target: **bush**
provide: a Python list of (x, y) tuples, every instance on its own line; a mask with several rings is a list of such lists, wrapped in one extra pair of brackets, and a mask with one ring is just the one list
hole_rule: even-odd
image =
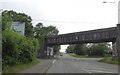
[(33, 61), (33, 60), (36, 56), (37, 51), (38, 47), (38, 43), (37, 39), (25, 37), (23, 36), (21, 36), (16, 32), (12, 30), (5, 30), (4, 32), (3, 30), (3, 34), (2, 45), (3, 45), (2, 48), (3, 52), (2, 50), (2, 56), (3, 60), (2, 58), (3, 64), (2, 62), (3, 66), (4, 69), (4, 66), (9, 65), (7, 66), (12, 66), (19, 63), (28, 63), (32, 61)]
[(104, 46), (102, 46), (98, 44), (99, 45), (91, 45), (93, 46), (89, 48), (88, 51), (88, 55), (91, 56), (104, 56), (105, 52), (105, 49), (107, 49), (102, 47)]
[(36, 56), (37, 51), (38, 47), (38, 41), (35, 39), (24, 37), (26, 38), (23, 38), (19, 47), (20, 49), (19, 57), (19, 61), (22, 63), (28, 63), (33, 60)]
[(84, 44), (76, 44), (74, 48), (74, 53), (78, 55), (85, 55), (85, 51)]
[[(7, 31), (3, 31), (2, 44), (2, 48), (3, 52), (2, 50), (3, 65), (10, 65), (17, 64), (18, 60), (17, 59), (19, 54), (18, 45), (19, 47), (18, 43), (19, 45), (20, 36), (15, 32), (11, 30), (5, 30)], [(14, 58), (14, 62), (13, 60)]]

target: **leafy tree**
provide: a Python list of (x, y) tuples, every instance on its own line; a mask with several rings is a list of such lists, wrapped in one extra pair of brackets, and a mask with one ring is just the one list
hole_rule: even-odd
[(34, 60), (36, 56), (38, 47), (38, 43), (37, 39), (30, 38), (22, 36), (21, 36), (16, 32), (12, 30), (5, 30), (1, 33), (3, 33), (2, 42), (2, 59), (3, 69), (7, 68), (7, 66), (14, 66), (15, 64), (19, 64), (19, 63), (23, 64), (28, 63)]
[(74, 46), (76, 45), (69, 45), (66, 50), (67, 53), (73, 53), (74, 51)]
[(42, 23), (38, 23), (36, 26), (35, 28), (34, 26), (34, 34), (37, 39), (40, 35), (41, 37), (43, 33), (43, 24)]
[[(2, 22), (0, 21), (2, 24), (2, 41), (0, 41), (2, 44), (2, 67), (4, 72), (6, 68), (7, 69), (8, 66), (10, 66), (10, 67), (15, 65), (16, 64), (23, 64), (28, 63), (34, 60), (36, 56), (39, 45), (38, 47), (38, 40), (34, 38), (26, 37), (27, 36), (30, 36), (34, 35), (32, 33), (33, 30), (31, 21), (32, 21), (31, 17), (23, 13), (17, 13), (14, 11), (8, 11), (6, 10), (2, 12)], [(13, 21), (25, 22), (25, 27), (26, 25), (25, 31), (26, 29), (25, 35), (27, 35), (25, 36), (21, 36), (16, 32), (13, 30), (11, 30), (11, 26)], [(1, 32), (0, 34), (1, 35)], [(1, 40), (1, 37), (0, 38)]]
[(76, 44), (74, 48), (74, 53), (78, 55), (85, 55), (85, 51), (84, 44)]
[[(28, 36), (33, 36), (33, 30), (32, 21), (31, 17), (27, 15), (24, 13), (18, 13), (12, 10), (10, 11), (6, 10), (2, 12), (3, 28), (4, 31), (6, 27), (7, 29), (9, 25), (10, 28), (11, 26), (10, 27), (11, 24), (9, 23), (13, 23), (10, 21), (18, 22), (16, 21), (21, 22), (25, 22), (25, 35)], [(6, 23), (7, 23), (7, 24), (6, 25)]]
[(96, 44), (92, 44), (90, 48), (88, 48), (88, 55), (95, 56), (105, 56), (103, 55), (107, 52), (104, 51), (108, 51), (112, 49), (109, 48), (109, 44), (107, 43), (98, 43)]
[[(38, 23), (34, 28), (34, 33), (35, 39), (36, 37), (39, 41), (40, 49), (38, 52), (40, 52), (42, 49), (42, 47), (44, 43), (44, 38), (48, 37), (46, 36), (58, 35), (58, 31), (59, 32), (57, 28), (54, 26), (46, 26), (48, 27), (44, 26), (43, 25), (42, 23)], [(54, 50), (54, 54), (58, 52), (60, 48), (60, 46), (56, 45), (58, 46), (53, 46)]]
[(34, 27), (34, 33), (35, 37), (44, 36), (44, 37), (48, 36), (57, 35), (59, 31), (58, 30), (55, 26), (50, 26), (46, 27), (42, 25), (44, 24), (40, 23), (39, 23), (35, 26), (37, 27)]
[(8, 13), (8, 11), (6, 10), (2, 12), (2, 30), (6, 30), (11, 28), (12, 22), (13, 20)]
[(54, 51), (53, 49), (53, 51), (54, 55), (58, 53), (61, 48), (60, 49), (60, 45), (57, 45), (53, 46)]

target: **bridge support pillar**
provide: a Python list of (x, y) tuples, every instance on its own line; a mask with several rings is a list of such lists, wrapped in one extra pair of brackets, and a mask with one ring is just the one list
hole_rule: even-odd
[(53, 56), (53, 47), (51, 46), (47, 46), (47, 58), (52, 58)]
[[(120, 63), (119, 60), (120, 62), (120, 24), (117, 24), (117, 45), (118, 57), (118, 63)], [(118, 72), (120, 75), (120, 65), (118, 68)]]
[(117, 50), (116, 41), (114, 42), (112, 42), (112, 54), (113, 58), (116, 58), (118, 54)]
[(43, 45), (41, 46), (42, 50), (40, 52), (40, 58), (46, 58), (47, 54), (47, 50), (46, 39), (43, 40)]
[(120, 24), (117, 24), (117, 39), (116, 44), (117, 46), (118, 56), (120, 59)]

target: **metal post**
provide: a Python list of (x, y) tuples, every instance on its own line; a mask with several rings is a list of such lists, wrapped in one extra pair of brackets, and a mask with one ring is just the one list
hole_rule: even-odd
[(118, 3), (118, 24), (120, 24), (120, 0)]

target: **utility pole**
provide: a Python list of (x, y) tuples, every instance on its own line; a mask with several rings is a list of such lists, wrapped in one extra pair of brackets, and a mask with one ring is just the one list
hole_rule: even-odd
[(120, 24), (120, 0), (118, 3), (118, 24)]
[(117, 49), (116, 47), (117, 51), (117, 55), (119, 58), (120, 61), (120, 1), (118, 2), (108, 2), (104, 1), (103, 3), (117, 3), (118, 5), (118, 17), (117, 30), (117, 34), (116, 45)]
[(120, 0), (118, 3), (118, 21), (117, 28), (117, 32), (118, 36), (117, 37), (117, 47), (119, 60), (120, 60)]

